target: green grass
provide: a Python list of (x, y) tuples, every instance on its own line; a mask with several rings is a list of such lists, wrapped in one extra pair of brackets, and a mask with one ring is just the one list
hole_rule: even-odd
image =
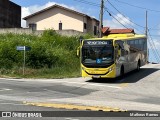
[(80, 70), (78, 69), (70, 69), (63, 67), (54, 67), (56, 68), (48, 69), (47, 68), (41, 69), (32, 69), (26, 68), (25, 71), (25, 75), (23, 75), (23, 71), (22, 68), (15, 70), (5, 70), (4, 72), (4, 69), (2, 74), (0, 74), (0, 77), (7, 78), (7, 77), (16, 78), (45, 78), (49, 79), (56, 78), (67, 78), (80, 77)]
[[(79, 36), (73, 36), (69, 37), (65, 36), (62, 36), (56, 33), (55, 31), (51, 30), (46, 30), (43, 34), (42, 36), (29, 35), (23, 34), (22, 35), (18, 34), (0, 34), (0, 77), (29, 78), (62, 78), (79, 77), (80, 75), (80, 66), (79, 59), (76, 55), (76, 51), (78, 46), (79, 46)], [(31, 51), (26, 52), (26, 64), (25, 75), (22, 75), (23, 71), (22, 69), (23, 59), (23, 53), (22, 51), (18, 51), (16, 50), (16, 46), (29, 46), (31, 47)], [(92, 36), (88, 35), (85, 35), (84, 38), (89, 38)]]

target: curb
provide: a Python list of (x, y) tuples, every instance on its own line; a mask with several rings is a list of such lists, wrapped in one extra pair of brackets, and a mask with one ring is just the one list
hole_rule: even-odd
[(95, 106), (88, 106), (80, 105), (66, 104), (51, 103), (34, 102), (28, 102), (24, 101), (23, 104), (28, 105), (43, 107), (48, 107), (62, 109), (76, 110), (80, 110), (93, 111), (97, 111), (112, 112), (127, 112), (127, 110), (123, 110), (119, 108), (115, 108), (107, 107), (103, 106), (105, 107)]

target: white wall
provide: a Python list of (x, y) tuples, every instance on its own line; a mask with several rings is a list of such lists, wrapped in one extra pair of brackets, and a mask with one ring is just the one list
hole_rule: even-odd
[(61, 21), (62, 25), (62, 28), (63, 30), (70, 29), (76, 30), (82, 32), (86, 32), (83, 28), (84, 20), (85, 22), (87, 21), (85, 17), (81, 15), (75, 14), (77, 13), (70, 12), (66, 10), (55, 7), (56, 8), (53, 8), (37, 15), (32, 17), (28, 19), (27, 20), (27, 25), (28, 27), (29, 23), (36, 23), (37, 25), (37, 30), (41, 30), (50, 29), (58, 30), (59, 28), (59, 24)]

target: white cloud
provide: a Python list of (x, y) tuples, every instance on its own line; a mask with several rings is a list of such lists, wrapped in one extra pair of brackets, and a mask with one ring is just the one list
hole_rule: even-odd
[[(115, 17), (110, 20), (104, 20), (104, 26), (110, 27), (111, 29), (116, 28), (124, 28), (124, 26), (128, 27), (129, 25), (130, 27), (134, 25), (133, 24), (128, 17), (124, 17), (123, 15), (119, 14), (118, 14), (114, 16)], [(116, 19), (118, 20), (115, 20)], [(122, 24), (124, 25), (121, 25)]]
[[(22, 7), (22, 18), (23, 18), (29, 15), (34, 13), (43, 9), (51, 6), (55, 4), (57, 4), (65, 7), (68, 8), (75, 10), (76, 10), (75, 7), (71, 6), (68, 6), (64, 4), (59, 4), (55, 2), (50, 2), (46, 3), (46, 4), (41, 6), (39, 5), (35, 5), (27, 7)], [(21, 25), (22, 27), (26, 27), (26, 21), (22, 19)]]

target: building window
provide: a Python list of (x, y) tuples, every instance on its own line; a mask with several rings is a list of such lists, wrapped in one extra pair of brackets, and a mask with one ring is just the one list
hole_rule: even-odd
[(33, 31), (37, 30), (37, 25), (35, 23), (31, 23), (30, 25), (29, 23), (29, 29), (30, 27)]
[(94, 35), (97, 35), (97, 26), (94, 26)]
[(62, 30), (62, 23), (60, 21), (59, 26), (59, 30)]
[(84, 23), (84, 29), (87, 29), (87, 25), (88, 24)]

